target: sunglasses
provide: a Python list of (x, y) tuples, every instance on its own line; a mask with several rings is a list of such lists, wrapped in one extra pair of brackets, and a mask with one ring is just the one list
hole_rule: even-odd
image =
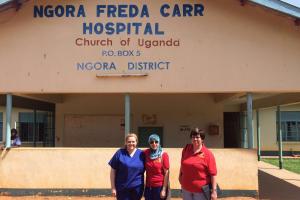
[(150, 144), (155, 144), (153, 143), (158, 144), (158, 141), (150, 141)]

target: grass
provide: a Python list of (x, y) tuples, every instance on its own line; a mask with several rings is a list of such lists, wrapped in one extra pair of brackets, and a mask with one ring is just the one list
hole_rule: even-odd
[[(300, 159), (286, 158), (284, 158), (283, 161), (283, 168), (290, 171), (300, 174)], [(279, 162), (278, 158), (263, 158), (262, 161), (263, 161), (276, 166), (279, 166)]]

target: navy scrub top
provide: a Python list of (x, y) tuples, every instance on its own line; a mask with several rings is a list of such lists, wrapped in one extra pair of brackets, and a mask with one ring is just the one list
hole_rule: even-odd
[(115, 170), (116, 170), (115, 182), (116, 190), (120, 191), (124, 189), (133, 188), (144, 184), (144, 154), (142, 150), (138, 149), (136, 151), (133, 156), (134, 157), (130, 157), (129, 152), (128, 154), (127, 150), (122, 148), (117, 151), (109, 162), (108, 164)]

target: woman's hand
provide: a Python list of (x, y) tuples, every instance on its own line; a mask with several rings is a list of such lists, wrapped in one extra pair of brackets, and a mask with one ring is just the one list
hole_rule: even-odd
[(217, 200), (217, 191), (215, 190), (214, 189), (211, 193), (211, 200)]
[(164, 199), (166, 196), (166, 189), (167, 188), (163, 187), (160, 194), (161, 199)]
[(115, 188), (112, 188), (111, 191), (113, 197), (117, 197), (116, 196), (117, 193)]
[(178, 178), (179, 183), (182, 185), (182, 173), (180, 171)]

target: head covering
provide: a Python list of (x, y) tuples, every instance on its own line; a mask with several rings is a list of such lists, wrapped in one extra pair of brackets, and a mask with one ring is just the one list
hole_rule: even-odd
[(160, 139), (158, 135), (157, 134), (153, 134), (149, 136), (148, 143), (150, 144), (151, 141), (157, 141), (158, 143), (158, 148), (154, 150), (154, 148), (153, 150), (150, 145), (150, 159), (156, 159), (162, 156), (163, 151), (162, 150), (160, 143)]

